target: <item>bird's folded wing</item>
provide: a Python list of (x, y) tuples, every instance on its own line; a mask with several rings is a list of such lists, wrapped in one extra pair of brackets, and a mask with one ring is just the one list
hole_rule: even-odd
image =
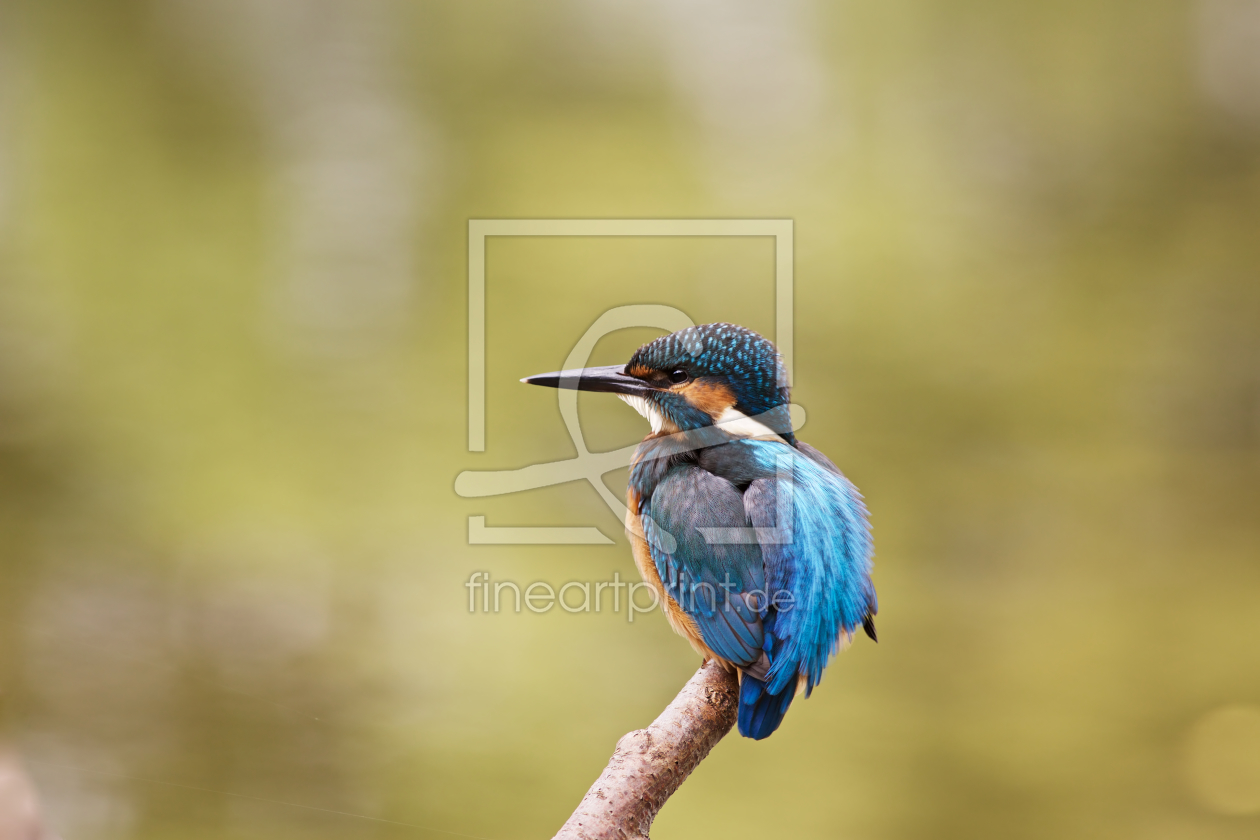
[[(719, 656), (744, 668), (761, 659), (764, 634), (756, 596), (749, 605), (748, 593), (765, 592), (765, 580), (761, 550), (751, 529), (739, 490), (728, 481), (691, 464), (673, 467), (654, 489), (643, 506), (644, 528), (656, 567), (667, 593), (696, 624), (706, 645)], [(675, 551), (667, 554), (650, 532), (660, 528), (672, 535)]]

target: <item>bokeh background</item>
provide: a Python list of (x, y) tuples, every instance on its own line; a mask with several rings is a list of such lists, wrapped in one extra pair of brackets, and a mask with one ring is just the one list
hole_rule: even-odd
[[(652, 302), (773, 332), (772, 240), (492, 239), (487, 256), (487, 451), (466, 451), (466, 235), (468, 218), (794, 218), (796, 235), (796, 400), (809, 411), (802, 437), (827, 452), (865, 492), (874, 518), (882, 643), (857, 642), (768, 742), (727, 738), (659, 815), (654, 837), (1247, 839), (1260, 835), (1260, 2), (1256, 0), (846, 3), (690, 0), (401, 3), (384, 0), (6, 0), (0, 7), (0, 811), (2, 837), (95, 838), (547, 837), (565, 820), (624, 732), (650, 722), (699, 663), (657, 615), (468, 613), (465, 582), (474, 570), (517, 582), (637, 578), (619, 524), (586, 484), (487, 499), (458, 498), (455, 475), (572, 456), (553, 393), (518, 385), (519, 376), (558, 368), (577, 339), (608, 306)], [(469, 546), (471, 515), (493, 525), (595, 525), (616, 546)], [(619, 401), (582, 395), (586, 439), (599, 451), (633, 443), (645, 424)], [(603, 339), (591, 363), (620, 362), (653, 332), (633, 329)]]

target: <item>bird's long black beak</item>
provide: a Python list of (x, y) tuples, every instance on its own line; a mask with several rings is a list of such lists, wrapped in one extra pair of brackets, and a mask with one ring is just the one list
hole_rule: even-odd
[(549, 387), (630, 395), (645, 395), (653, 389), (640, 379), (624, 374), (624, 367), (620, 365), (577, 369), (540, 374), (520, 379), (524, 383)]

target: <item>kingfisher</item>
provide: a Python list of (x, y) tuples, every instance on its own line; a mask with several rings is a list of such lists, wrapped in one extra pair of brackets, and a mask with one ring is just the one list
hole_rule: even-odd
[(626, 364), (543, 373), (520, 380), (527, 384), (616, 394), (648, 420), (652, 431), (635, 449), (628, 483), (626, 524), (636, 566), (657, 597), (670, 624), (705, 660), (716, 659), (739, 679), (738, 730), (743, 735), (760, 741), (777, 730), (796, 694), (810, 695), (832, 657), (851, 643), (859, 626), (877, 642), (874, 618), (879, 606), (871, 576), (873, 550), (867, 510), (857, 489), (823, 453), (796, 438), (790, 418), (790, 391), (782, 359), (769, 339), (729, 322), (692, 326), (642, 345)]

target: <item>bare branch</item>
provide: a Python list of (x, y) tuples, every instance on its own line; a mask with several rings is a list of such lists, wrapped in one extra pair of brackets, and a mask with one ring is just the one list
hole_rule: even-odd
[(732, 728), (737, 715), (738, 687), (735, 675), (714, 661), (708, 661), (696, 673), (649, 728), (630, 732), (619, 740), (610, 762), (553, 840), (644, 840), (658, 811), (719, 740)]

